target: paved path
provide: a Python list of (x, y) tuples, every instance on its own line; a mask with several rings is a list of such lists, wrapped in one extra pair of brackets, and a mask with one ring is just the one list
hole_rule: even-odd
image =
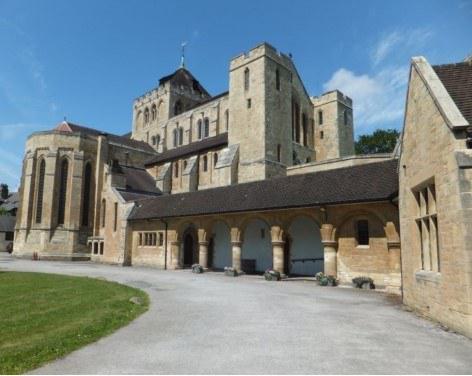
[(264, 282), (260, 277), (226, 277), (220, 273), (193, 274), (188, 271), (162, 271), (145, 268), (112, 266), (81, 262), (38, 262), (13, 259), (0, 253), (0, 268), (100, 277), (141, 288), (151, 296), (150, 310), (126, 327), (36, 371), (43, 374), (124, 373), (395, 373), (472, 373), (472, 341), (462, 336), (446, 332), (430, 322), (417, 317), (380, 293), (343, 288), (320, 287), (309, 281)]

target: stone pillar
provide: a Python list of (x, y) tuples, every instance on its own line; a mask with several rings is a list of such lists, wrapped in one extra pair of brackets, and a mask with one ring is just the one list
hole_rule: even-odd
[(322, 242), (324, 249), (324, 275), (331, 275), (337, 278), (337, 243), (335, 239), (335, 234), (336, 230), (333, 225), (329, 224), (323, 224), (320, 230)]
[(168, 234), (169, 238), (170, 252), (170, 269), (179, 269), (183, 266), (181, 265), (180, 244), (180, 240), (178, 239), (178, 235), (176, 231)]
[(209, 243), (207, 239), (207, 230), (205, 229), (199, 229), (198, 232), (199, 254), (199, 264), (205, 269), (209, 268), (208, 267), (208, 245)]
[(241, 250), (242, 242), (241, 232), (239, 228), (235, 227), (234, 227), (232, 228), (231, 229), (231, 233), (232, 255), (232, 267), (239, 272), (242, 271), (241, 258), (241, 254), (242, 254)]
[(284, 248), (285, 242), (283, 239), (284, 233), (283, 229), (279, 226), (272, 226), (271, 229), (272, 251), (273, 251), (273, 269), (284, 275)]
[(394, 222), (387, 222), (384, 229), (387, 237), (388, 257), (389, 278), (385, 282), (386, 288), (388, 292), (399, 294), (401, 291), (401, 272), (400, 259), (401, 247), (400, 238)]

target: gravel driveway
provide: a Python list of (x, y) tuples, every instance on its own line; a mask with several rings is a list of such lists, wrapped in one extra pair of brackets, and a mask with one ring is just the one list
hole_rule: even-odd
[(265, 373), (342, 373), (472, 373), (472, 341), (462, 336), (442, 330), (436, 325), (402, 309), (398, 302), (378, 292), (340, 288), (319, 287), (311, 281), (295, 280), (280, 282), (266, 282), (261, 277), (245, 276), (236, 278), (226, 277), (221, 273), (192, 274), (189, 270), (163, 271), (147, 268), (110, 266), (84, 262), (54, 262), (17, 260), (0, 252), (0, 269), (31, 271), (100, 277), (134, 286), (145, 290), (151, 298), (150, 310), (126, 327), (99, 341), (74, 352), (35, 371), (42, 374), (175, 373)]

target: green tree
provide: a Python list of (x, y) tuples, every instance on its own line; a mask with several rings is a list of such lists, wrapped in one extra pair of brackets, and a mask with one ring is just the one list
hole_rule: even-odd
[(8, 198), (9, 194), (9, 189), (7, 184), (2, 183), (1, 185), (0, 183), (0, 198), (4, 199), (4, 200)]
[(355, 150), (356, 154), (360, 155), (365, 154), (388, 153), (392, 152), (395, 147), (400, 133), (394, 129), (389, 129), (385, 130), (381, 129), (377, 129), (371, 134), (361, 135), (355, 143)]

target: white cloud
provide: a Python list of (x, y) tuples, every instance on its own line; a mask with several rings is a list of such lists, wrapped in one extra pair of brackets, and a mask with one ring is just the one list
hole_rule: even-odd
[(323, 86), (325, 91), (338, 89), (353, 99), (354, 114), (356, 130), (356, 133), (362, 133), (370, 131), (381, 126), (386, 123), (393, 123), (398, 122), (397, 126), (401, 126), (404, 108), (405, 95), (408, 76), (408, 67), (395, 67), (384, 69), (377, 73), (371, 75), (367, 74), (357, 74), (345, 68), (342, 68), (335, 72), (330, 79)]
[(413, 52), (424, 45), (433, 35), (433, 31), (428, 28), (414, 28), (416, 29), (400, 30), (395, 30), (382, 36), (371, 51), (371, 60), (374, 67), (385, 60), (389, 56), (397, 57), (400, 56), (404, 56), (405, 52), (411, 51)]

